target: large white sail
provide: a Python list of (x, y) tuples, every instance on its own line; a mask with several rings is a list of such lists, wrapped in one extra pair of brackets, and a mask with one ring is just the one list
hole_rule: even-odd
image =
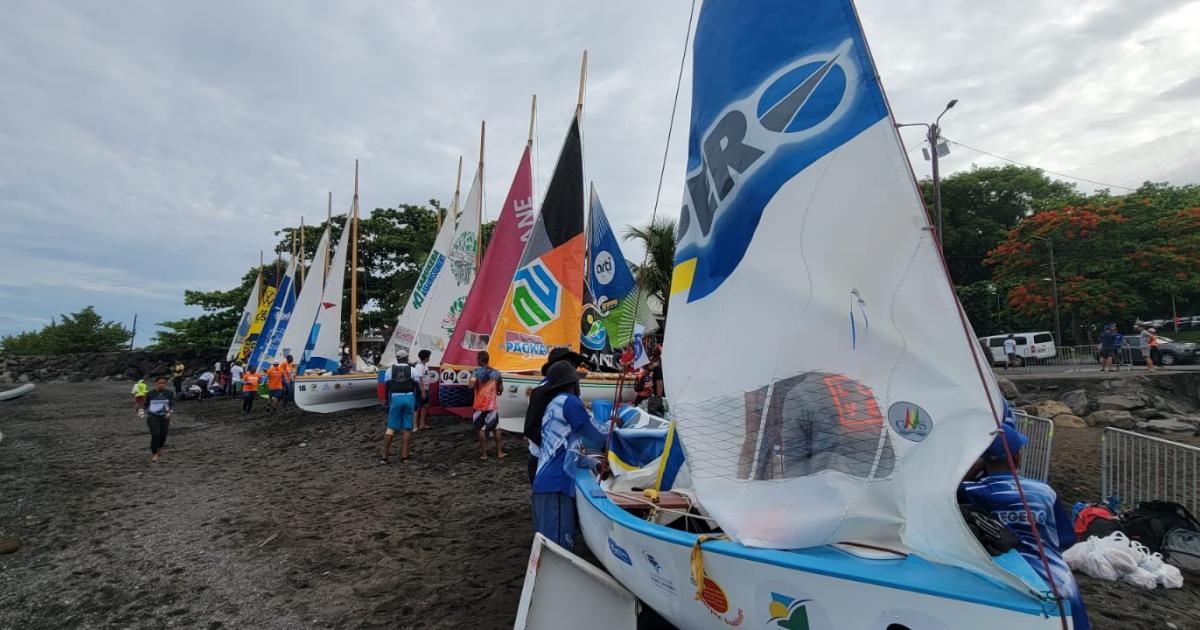
[(973, 334), (956, 301), (852, 5), (839, 1), (756, 3), (752, 17), (740, 2), (706, 2), (696, 29), (690, 154), (664, 351), (666, 387), (700, 501), (727, 533), (745, 545), (789, 549), (851, 540), (912, 550), (932, 561), (955, 565), (1011, 581), (990, 559), (963, 522), (954, 495), (962, 476), (990, 442), (1001, 403), (990, 371), (981, 367)]
[(465, 305), (466, 299), (476, 275), (482, 196), (482, 167), (476, 173), (462, 209), (457, 218), (449, 216), (443, 224), (381, 359), (380, 365), (388, 366), (394, 363), (397, 351), (404, 351), (414, 357), (419, 350), (427, 349), (431, 351), (430, 364), (438, 365)]
[(309, 336), (301, 356), (298, 372), (302, 374), (308, 369), (320, 369), (332, 372), (337, 370), (340, 361), (342, 300), (348, 253), (350, 246), (349, 239), (351, 231), (352, 214), (348, 214), (326, 277), (317, 315), (310, 329)]
[(233, 361), (237, 356), (248, 334), (258, 308), (262, 279), (260, 272), (249, 294), (233, 338), (227, 353), (227, 361)]
[(324, 231), (315, 251), (306, 281), (302, 287), (281, 342), (273, 358), (280, 361), (290, 355), (294, 358), (301, 356), (311, 333), (311, 329), (321, 308), (326, 271), (325, 266), (330, 238), (330, 229), (328, 226)]

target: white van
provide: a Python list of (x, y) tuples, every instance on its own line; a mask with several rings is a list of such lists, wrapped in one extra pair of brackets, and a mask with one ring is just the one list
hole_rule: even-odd
[[(1013, 333), (1019, 365), (1044, 361), (1056, 357), (1056, 349), (1053, 336), (1050, 332), (1027, 332), (1023, 333)], [(979, 338), (980, 344), (990, 352), (993, 365), (1007, 365), (1007, 358), (1004, 348), (1004, 342), (1009, 334), (1003, 334)]]

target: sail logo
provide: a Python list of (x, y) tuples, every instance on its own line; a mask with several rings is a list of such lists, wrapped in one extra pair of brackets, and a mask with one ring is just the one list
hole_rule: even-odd
[(768, 611), (769, 616), (768, 627), (786, 629), (806, 629), (810, 627), (807, 606), (811, 599), (796, 599), (772, 591)]
[(593, 264), (594, 268), (593, 270), (595, 278), (603, 285), (607, 285), (611, 283), (615, 276), (616, 272), (616, 264), (614, 258), (610, 252), (606, 251), (601, 251), (596, 256)]
[[(671, 294), (687, 290), (689, 302), (702, 298), (718, 288), (738, 266), (749, 247), (767, 205), (785, 183), (887, 113), (880, 103), (878, 108), (864, 107), (859, 96), (860, 73), (852, 39), (846, 39), (831, 50), (791, 61), (772, 74), (744, 97), (727, 105), (699, 137), (694, 134), (677, 237), (679, 250), (672, 282)], [(799, 199), (778, 211), (799, 211), (803, 204)]]
[(519, 321), (531, 332), (535, 332), (556, 319), (559, 311), (562, 291), (560, 286), (550, 271), (538, 259), (514, 274), (512, 307)]
[(520, 231), (520, 239), (523, 244), (528, 241), (537, 218), (536, 208), (534, 206), (532, 197), (524, 197), (526, 198), (513, 200), (512, 208), (516, 217), (518, 230)]
[(458, 236), (452, 246), (449, 257), (451, 266), (451, 271), (458, 286), (462, 286), (472, 282), (476, 269), (476, 265), (478, 242), (475, 232), (464, 232)]
[(511, 354), (517, 354), (525, 358), (545, 357), (549, 351), (544, 342), (540, 336), (527, 334), (511, 331), (505, 331), (505, 351)]
[(420, 309), (428, 296), (437, 277), (446, 261), (446, 257), (438, 251), (434, 250), (424, 266), (413, 291), (413, 306)]
[(928, 436), (933, 427), (932, 419), (928, 412), (916, 404), (908, 402), (898, 402), (891, 405), (888, 410), (888, 421), (893, 430), (902, 437), (914, 442), (921, 442)]

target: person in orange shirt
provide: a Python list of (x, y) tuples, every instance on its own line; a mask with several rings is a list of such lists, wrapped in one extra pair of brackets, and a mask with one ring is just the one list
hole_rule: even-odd
[(268, 411), (274, 411), (278, 409), (282, 401), (284, 394), (285, 371), (281, 366), (279, 361), (275, 361), (270, 368), (266, 369), (267, 387), (269, 395), (269, 404)]
[(257, 396), (257, 389), (260, 377), (253, 366), (248, 366), (241, 378), (242, 388), (242, 404), (243, 416), (251, 413), (254, 401)]
[(284, 393), (283, 404), (285, 407), (287, 402), (294, 399), (294, 392), (295, 362), (292, 355), (288, 353), (281, 365), (284, 371)]

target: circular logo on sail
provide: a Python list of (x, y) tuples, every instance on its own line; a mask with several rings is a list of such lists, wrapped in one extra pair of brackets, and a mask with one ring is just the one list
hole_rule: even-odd
[(907, 402), (898, 402), (891, 405), (888, 410), (888, 422), (896, 433), (902, 437), (914, 442), (920, 442), (925, 439), (933, 428), (932, 419), (926, 410), (913, 403)]
[(601, 251), (596, 256), (594, 264), (594, 271), (596, 279), (603, 285), (607, 285), (614, 279), (616, 268), (614, 258), (609, 251)]
[(583, 314), (581, 318), (581, 343), (585, 348), (598, 351), (604, 349), (606, 344), (606, 331), (599, 311), (594, 305), (586, 304), (583, 309)]
[[(750, 245), (764, 211), (783, 184), (887, 115), (882, 100), (861, 97), (862, 89), (878, 91), (878, 85), (860, 80), (853, 40), (847, 39), (829, 51), (791, 60), (739, 100), (726, 104), (701, 136), (692, 138), (683, 205), (678, 230), (678, 250), (670, 293), (687, 292), (687, 302), (699, 300), (716, 290), (737, 268)], [(800, 200), (779, 207), (779, 212), (798, 211), (805, 203)], [(713, 107), (702, 98), (696, 111)]]

